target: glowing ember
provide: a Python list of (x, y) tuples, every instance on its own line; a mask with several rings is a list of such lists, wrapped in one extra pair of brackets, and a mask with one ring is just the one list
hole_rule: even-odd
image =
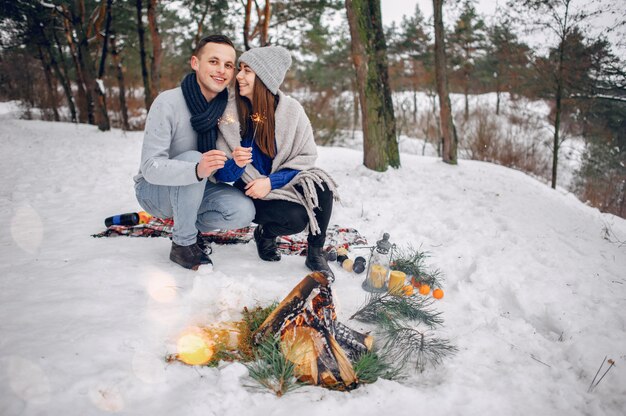
[(203, 331), (199, 328), (193, 328), (189, 330), (179, 338), (177, 343), (178, 359), (183, 362), (190, 365), (200, 365), (205, 364), (210, 361), (215, 351), (213, 342), (207, 338)]
[(259, 113), (253, 113), (250, 117), (252, 120), (255, 126), (254, 128), (253, 137), (256, 138), (256, 135), (257, 127), (265, 121), (266, 117), (263, 115)]

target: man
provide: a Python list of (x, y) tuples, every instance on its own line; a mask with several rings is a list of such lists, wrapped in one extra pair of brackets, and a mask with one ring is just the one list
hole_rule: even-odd
[(217, 133), (217, 124), (226, 106), (228, 95), (227, 87), (234, 77), (236, 54), (232, 41), (224, 35), (211, 35), (202, 39), (194, 50), (190, 62), (193, 71), (184, 78), (180, 87), (163, 92), (153, 102), (146, 121), (139, 174), (134, 177), (136, 196), (141, 207), (150, 214), (163, 218), (173, 217), (174, 223), (170, 259), (183, 267), (195, 270), (202, 264), (212, 264), (202, 240), (198, 239), (199, 233), (217, 229), (235, 229), (249, 225), (255, 215), (254, 204), (239, 190), (225, 183), (214, 183), (208, 179), (214, 172), (223, 167), (226, 160), (225, 153), (215, 148)]

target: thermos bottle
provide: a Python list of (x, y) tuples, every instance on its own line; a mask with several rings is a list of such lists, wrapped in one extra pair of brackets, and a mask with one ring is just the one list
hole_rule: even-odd
[(117, 215), (109, 217), (105, 219), (105, 227), (109, 227), (112, 225), (130, 226), (137, 225), (139, 222), (140, 218), (138, 213), (127, 213), (125, 214)]

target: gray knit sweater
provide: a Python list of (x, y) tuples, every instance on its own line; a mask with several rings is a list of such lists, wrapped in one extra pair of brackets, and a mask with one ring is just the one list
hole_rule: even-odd
[(197, 150), (197, 135), (190, 122), (191, 115), (186, 104), (181, 88), (177, 87), (159, 94), (152, 104), (146, 121), (139, 173), (134, 178), (135, 183), (139, 182), (142, 177), (148, 182), (155, 185), (182, 186), (193, 184), (198, 182), (195, 171), (196, 162), (181, 161), (172, 159), (180, 154), (190, 150)]
[[(271, 173), (288, 168), (300, 171), (290, 182), (281, 188), (272, 190), (263, 200), (285, 200), (301, 204), (307, 211), (309, 218), (309, 229), (315, 235), (320, 232), (313, 209), (319, 206), (315, 186), (324, 184), (333, 192), (334, 198), (338, 200), (337, 184), (329, 174), (320, 168), (315, 167), (315, 162), (317, 158), (317, 150), (310, 121), (300, 103), (278, 90), (279, 101), (275, 114), (275, 136), (277, 153), (272, 162)], [(232, 151), (241, 143), (240, 127), (234, 94), (230, 94), (226, 109), (218, 125), (219, 132), (216, 147), (227, 154), (227, 157), (232, 157)], [(255, 179), (264, 177), (252, 164), (248, 164), (242, 176), (242, 180), (247, 183)], [(304, 195), (295, 189), (294, 185), (301, 185)]]

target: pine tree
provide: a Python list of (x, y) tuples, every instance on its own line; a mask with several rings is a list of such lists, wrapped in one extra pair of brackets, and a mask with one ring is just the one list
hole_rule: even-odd
[(484, 21), (478, 15), (472, 0), (464, 0), (460, 17), (458, 19), (455, 24), (454, 29), (450, 36), (451, 65), (459, 68), (459, 77), (463, 90), (465, 100), (464, 113), (464, 119), (467, 120), (469, 116), (469, 111), (468, 96), (470, 92), (470, 87), (474, 81), (475, 60), (484, 54), (486, 35), (485, 31), (486, 29)]

